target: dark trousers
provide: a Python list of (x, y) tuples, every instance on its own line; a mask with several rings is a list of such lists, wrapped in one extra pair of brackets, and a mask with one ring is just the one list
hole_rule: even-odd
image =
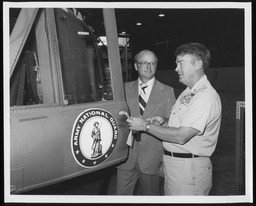
[(137, 181), (139, 180), (142, 187), (143, 196), (144, 195), (160, 195), (159, 176), (158, 174), (154, 175), (145, 174), (141, 172), (138, 166), (137, 165), (134, 169), (130, 170), (117, 169), (117, 181), (116, 194), (119, 195), (134, 195), (134, 191)]

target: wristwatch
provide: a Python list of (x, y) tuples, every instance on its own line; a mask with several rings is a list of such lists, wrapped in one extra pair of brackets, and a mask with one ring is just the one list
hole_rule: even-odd
[(151, 123), (150, 122), (146, 124), (146, 128), (145, 130), (147, 133), (150, 129)]

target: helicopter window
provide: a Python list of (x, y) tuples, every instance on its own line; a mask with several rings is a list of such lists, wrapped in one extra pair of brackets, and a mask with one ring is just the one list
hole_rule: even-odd
[(110, 83), (111, 82), (109, 69), (106, 63), (104, 63), (97, 43), (97, 39), (92, 28), (84, 20), (83, 22), (81, 14), (78, 19), (73, 9), (55, 9), (55, 15), (58, 41), (60, 56), (62, 77), (64, 94), (64, 104), (75, 104), (89, 102), (101, 101), (113, 99)]
[[(41, 9), (37, 12), (37, 17), (30, 31), (20, 56), (11, 76), (10, 81), (10, 106), (21, 106), (41, 104), (50, 104), (55, 103), (54, 88), (53, 84), (51, 67), (47, 36), (46, 33), (47, 30), (45, 26), (45, 10)], [(17, 30), (11, 32), (17, 32), (19, 35), (19, 28), (22, 28), (26, 23), (22, 17), (17, 20), (17, 15), (11, 15), (10, 20), (13, 24), (17, 24)]]
[(41, 87), (41, 81), (39, 67), (37, 57), (37, 50), (35, 42), (35, 34), (33, 28), (29, 36), (29, 39), (26, 44), (18, 62), (13, 74), (11, 78), (10, 87), (10, 106), (18, 105), (17, 106), (21, 105), (25, 105), (42, 104), (43, 102), (43, 97)]

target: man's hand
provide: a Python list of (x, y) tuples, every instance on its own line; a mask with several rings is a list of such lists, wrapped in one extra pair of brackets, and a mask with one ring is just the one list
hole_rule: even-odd
[(154, 116), (156, 117), (153, 117), (146, 119), (147, 121), (153, 123), (157, 125), (162, 125), (167, 122), (166, 119), (166, 118), (158, 116)]
[(139, 117), (131, 117), (126, 120), (128, 122), (129, 128), (130, 129), (136, 131), (145, 131), (146, 127), (146, 124), (149, 123), (145, 120)]

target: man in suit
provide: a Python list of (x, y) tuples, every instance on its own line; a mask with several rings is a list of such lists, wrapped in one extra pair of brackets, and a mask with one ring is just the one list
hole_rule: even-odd
[[(155, 79), (155, 75), (157, 68), (157, 64), (158, 60), (155, 54), (149, 50), (141, 50), (134, 58), (135, 63), (134, 64), (135, 69), (138, 73), (138, 80), (125, 83), (125, 91), (126, 99), (130, 112), (130, 116), (140, 116), (144, 119), (146, 119), (157, 115), (169, 117), (172, 107), (175, 102), (175, 97), (173, 88), (162, 83)], [(133, 195), (136, 183), (139, 179), (143, 191), (143, 195), (160, 195), (159, 178), (159, 173), (161, 161), (163, 154), (163, 150), (162, 141), (145, 132), (133, 133), (134, 139), (133, 146), (129, 148), (128, 158), (122, 165), (118, 166), (117, 173), (117, 186), (116, 191), (117, 195)], [(143, 104), (140, 99), (145, 99)]]

